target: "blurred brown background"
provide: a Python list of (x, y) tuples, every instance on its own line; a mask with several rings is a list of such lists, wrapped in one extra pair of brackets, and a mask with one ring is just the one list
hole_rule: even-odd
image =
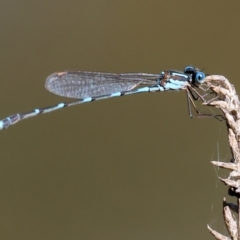
[[(1, 188), (0, 209), (0, 239), (44, 240), (57, 239), (139, 240), (146, 239), (213, 239), (206, 229), (207, 224), (227, 235), (222, 218), (221, 201), (228, 191), (218, 180), (218, 175), (226, 177), (226, 173), (213, 168), (209, 161), (215, 159), (228, 161), (230, 157), (225, 124), (214, 119), (190, 119), (187, 112), (186, 96), (182, 91), (168, 93), (142, 94), (106, 100), (72, 107), (26, 120), (0, 133), (0, 184)], [(0, 114), (2, 118), (15, 113), (27, 111), (37, 107), (43, 107), (67, 100), (49, 93), (44, 88), (45, 78), (53, 72), (67, 70), (81, 70), (115, 72), (142, 72), (157, 73), (168, 68), (181, 70), (187, 65), (193, 65), (203, 69), (206, 73), (226, 75), (240, 92), (238, 80), (240, 56), (240, 37), (239, 24), (240, 1), (203, 0), (199, 1), (135, 0), (121, 1), (73, 0), (31, 1), (27, 0), (13, 1), (0, 1), (0, 41), (1, 55), (0, 97), (1, 103)]]

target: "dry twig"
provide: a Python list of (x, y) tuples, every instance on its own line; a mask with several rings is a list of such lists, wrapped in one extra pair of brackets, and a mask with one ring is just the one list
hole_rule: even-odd
[[(212, 164), (219, 167), (227, 169), (231, 171), (227, 179), (219, 178), (223, 183), (229, 187), (229, 195), (237, 197), (237, 205), (232, 203), (227, 203), (225, 197), (223, 200), (223, 213), (225, 224), (229, 233), (230, 237), (225, 236), (219, 233), (212, 229), (208, 226), (210, 233), (213, 234), (216, 239), (222, 240), (231, 239), (236, 240), (240, 240), (240, 219), (239, 215), (240, 209), (240, 103), (234, 87), (225, 77), (217, 75), (214, 75), (206, 77), (205, 84), (216, 94), (215, 98), (209, 101), (204, 102), (203, 105), (214, 106), (221, 109), (223, 113), (225, 118), (228, 131), (228, 135), (229, 143), (232, 155), (233, 162), (225, 163), (227, 162), (222, 162), (212, 161)], [(237, 221), (231, 211), (235, 211), (238, 215)]]

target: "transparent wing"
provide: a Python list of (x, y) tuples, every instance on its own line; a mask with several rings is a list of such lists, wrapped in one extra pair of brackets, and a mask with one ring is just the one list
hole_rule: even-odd
[(121, 74), (109, 73), (94, 72), (78, 71), (69, 72), (65, 72), (55, 73), (49, 76), (46, 80), (45, 86), (47, 90), (55, 94), (66, 97), (73, 98), (78, 98), (95, 97), (103, 95), (106, 95), (117, 92), (128, 91), (140, 85), (151, 85), (156, 84), (156, 80), (161, 76), (158, 74), (136, 73), (125, 73)]

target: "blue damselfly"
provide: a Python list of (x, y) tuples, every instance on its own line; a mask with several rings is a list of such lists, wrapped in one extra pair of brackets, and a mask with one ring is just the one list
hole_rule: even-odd
[(55, 73), (49, 76), (46, 80), (45, 87), (49, 91), (60, 96), (78, 99), (74, 101), (66, 103), (60, 103), (54, 106), (38, 108), (28, 112), (15, 114), (8, 117), (0, 121), (0, 129), (4, 129), (20, 121), (21, 120), (41, 114), (51, 112), (66, 107), (98, 100), (140, 93), (176, 90), (186, 90), (188, 101), (188, 106), (190, 117), (192, 117), (190, 104), (192, 104), (198, 114), (196, 107), (193, 100), (202, 99), (204, 102), (204, 97), (200, 95), (196, 89), (200, 87), (205, 78), (205, 74), (197, 68), (188, 65), (183, 72), (179, 71), (171, 70), (164, 71), (159, 74), (139, 73), (123, 73), (119, 74), (113, 73), (79, 71), (70, 71)]

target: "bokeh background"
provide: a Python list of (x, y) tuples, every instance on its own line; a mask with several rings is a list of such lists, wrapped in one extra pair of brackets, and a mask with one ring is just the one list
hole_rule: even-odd
[[(222, 218), (222, 198), (227, 195), (227, 190), (218, 180), (218, 176), (225, 177), (227, 173), (214, 168), (210, 163), (211, 160), (229, 161), (230, 157), (225, 124), (214, 119), (190, 119), (187, 111), (186, 96), (182, 91), (168, 93), (142, 94), (100, 101), (73, 107), (25, 120), (6, 130), (0, 132), (0, 239), (46, 239), (102, 239), (106, 240), (135, 239), (213, 239), (206, 229), (207, 224), (224, 234), (227, 234)], [(91, 0), (53, 0), (49, 1), (9, 0), (0, 2), (0, 60), (1, 64), (0, 81), (1, 118), (19, 112), (27, 111), (37, 107), (43, 107), (69, 100), (53, 95), (44, 89), (44, 82), (47, 76), (53, 72), (67, 70), (80, 70), (114, 72), (142, 72), (157, 73), (167, 69), (176, 69), (181, 70), (187, 65), (195, 65), (208, 73), (226, 75), (240, 92), (239, 82), (240, 42), (240, 1), (207, 0), (197, 1), (141, 0), (103, 1)]]

